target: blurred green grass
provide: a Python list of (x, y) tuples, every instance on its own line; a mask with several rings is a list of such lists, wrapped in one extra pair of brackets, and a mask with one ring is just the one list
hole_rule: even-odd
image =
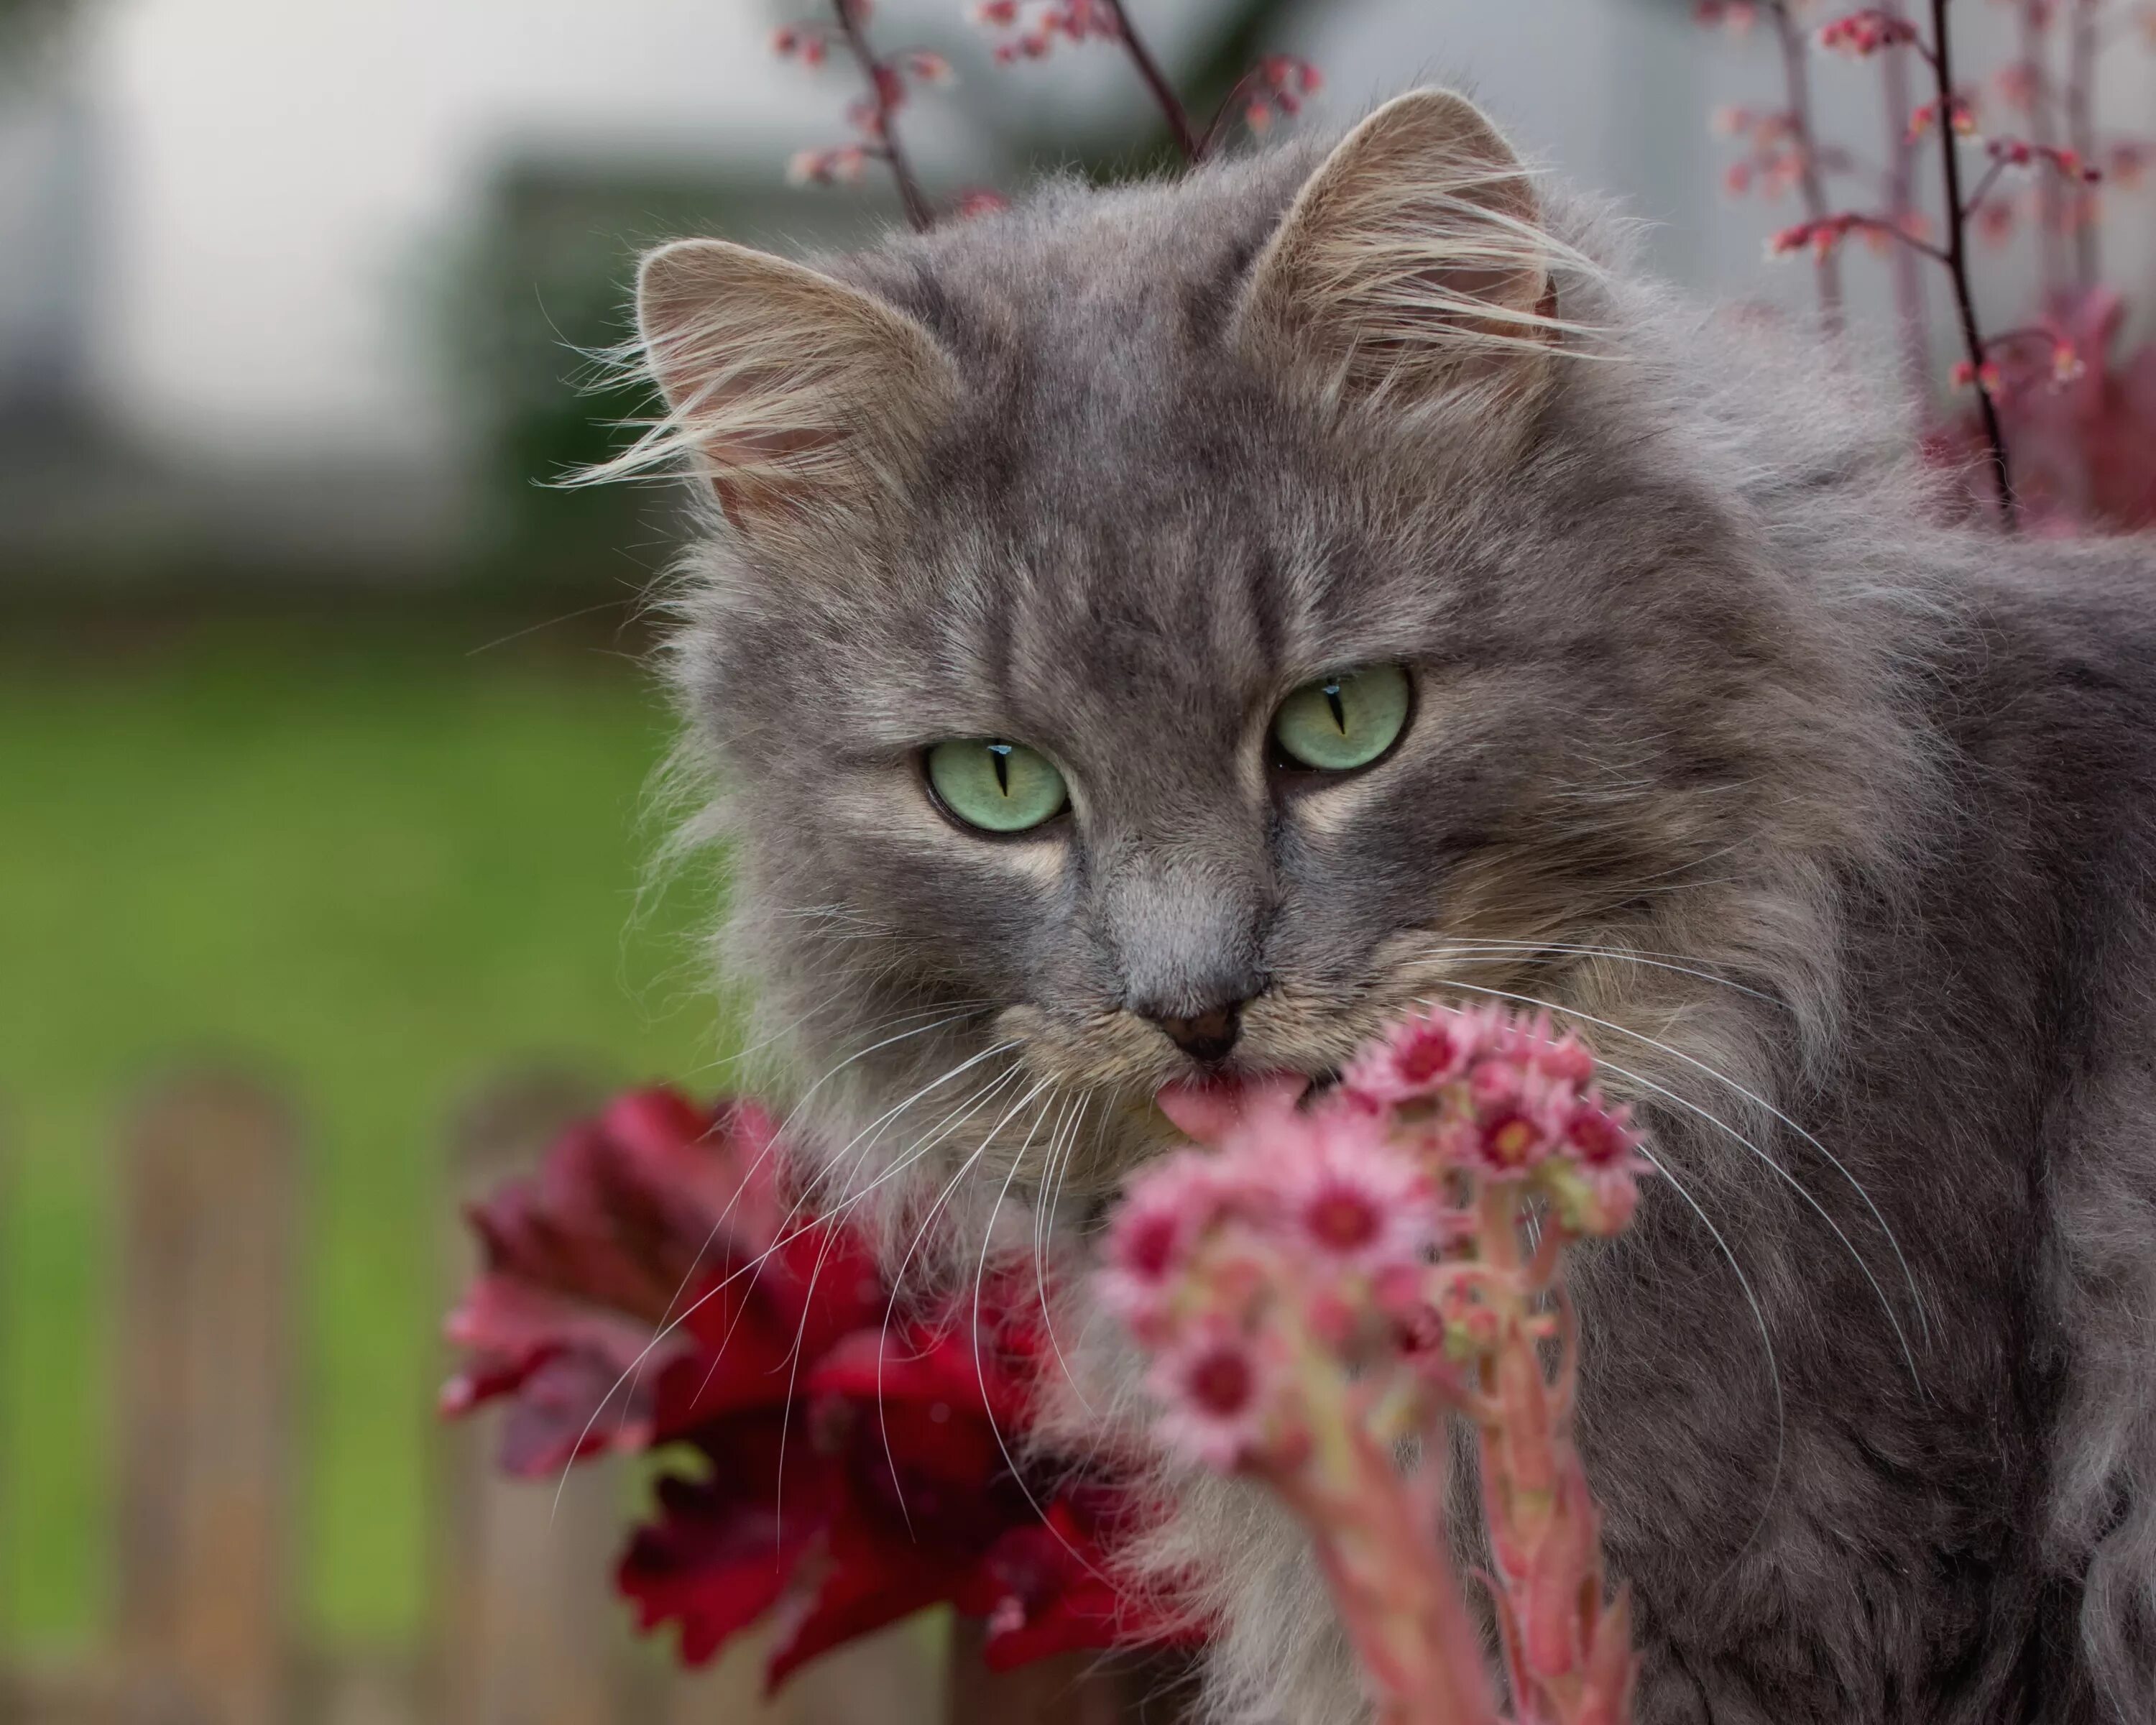
[(504, 1065), (557, 1054), (608, 1081), (658, 1074), (705, 1082), (724, 1033), (701, 988), (694, 936), (711, 895), (688, 882), (639, 912), (646, 788), (670, 732), (662, 700), (623, 649), (549, 629), (476, 652), (501, 630), (470, 619), (393, 627), (326, 619), (305, 624), (220, 624), (157, 639), (12, 643), (0, 650), (0, 1159), (9, 1189), (0, 1201), (0, 1630), (17, 1646), (55, 1651), (96, 1636), (111, 1611), (112, 1142), (128, 1102), (157, 1071), (197, 1056), (238, 1060), (294, 1096), (308, 1127), (301, 1274), (303, 1515), (295, 1533), (307, 1620), (337, 1645), (405, 1642), (425, 1612), (432, 1394), (439, 1370), (440, 1255), (451, 1192), (441, 1159), (447, 1111)]

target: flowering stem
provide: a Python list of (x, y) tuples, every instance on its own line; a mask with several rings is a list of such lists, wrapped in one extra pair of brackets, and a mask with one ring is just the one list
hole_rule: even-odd
[[(1994, 160), (1967, 196), (1960, 213), (1964, 219), (1973, 217), (1983, 204), (1987, 195), (2004, 171), (2005, 165), (2005, 157)], [(2047, 183), (2049, 177), (2039, 177)]]
[(927, 231), (934, 223), (933, 209), (921, 187), (898, 135), (895, 111), (887, 91), (893, 74), (873, 54), (850, 0), (833, 0), (833, 10), (840, 33), (861, 71), (875, 109), (880, 155), (889, 167), (910, 225), (916, 232)]
[[(1910, 235), (1915, 206), (1912, 169), (1914, 146), (1908, 135), (1912, 102), (1910, 89), (1910, 60), (1906, 55), (1890, 52), (1881, 56), (1890, 156), (1887, 184), (1887, 214), (1897, 234)], [(1928, 327), (1923, 282), (1914, 251), (1906, 246), (1895, 250), (1892, 265), (1897, 325), (1901, 336), (1907, 384), (1913, 398), (1921, 401), (1928, 396), (1930, 372)], [(1884, 8), (1896, 23), (1904, 21), (1902, 0), (1893, 0)]]
[(1200, 139), (1184, 104), (1132, 23), (1123, 0), (1101, 0), (1115, 20), (1118, 35), (1139, 74), (1157, 102), (1186, 162), (1194, 162), (1201, 159), (1211, 136)]
[[(2030, 82), (2029, 114), (2031, 137), (2041, 151), (2056, 148), (2057, 142), (2051, 73), (2045, 41), (2047, 0), (2021, 0), (2020, 49)], [(2064, 199), (2055, 176), (2040, 173), (2036, 182), (2037, 227), (2045, 296), (2048, 301), (2062, 290), (2066, 277), (2062, 254)]]
[(1947, 0), (1930, 0), (1933, 31), (1931, 64), (1934, 71), (1948, 228), (1945, 260), (1953, 287), (1957, 311), (1969, 366), (1978, 378), (1977, 397), (1987, 442), (2002, 524), (2010, 531), (2015, 523), (2007, 450), (1995, 402), (1981, 382), (1986, 350), (1974, 308), (1968, 266), (1967, 213), (1961, 187)]
[[(1806, 39), (1788, 0), (1774, 0), (1774, 11), (1783, 58), (1789, 117), (1799, 166), (1799, 186), (1808, 219), (1817, 223), (1828, 214), (1828, 206), (1815, 146)], [(1822, 321), (1830, 333), (1839, 333), (1843, 325), (1843, 293), (1839, 259), (1830, 250), (1815, 255), (1815, 265)]]
[[(2075, 0), (2069, 41), (2069, 68), (2065, 85), (2063, 104), (2067, 145), (2085, 165), (2097, 159), (2093, 107), (2093, 89), (2099, 38), (2098, 13), (2101, 0)], [(2094, 290), (2101, 269), (2098, 233), (2084, 204), (2088, 194), (2084, 191), (2072, 195), (2076, 285), (2084, 295)]]
[(1342, 1606), (1342, 1623), (1375, 1689), (1380, 1725), (1500, 1725), (1484, 1676), (1479, 1638), (1447, 1561), (1442, 1508), (1443, 1449), (1434, 1444), (1423, 1466), (1430, 1471), (1413, 1480), (1403, 1478), (1391, 1453), (1373, 1439), (1356, 1393), (1312, 1337), (1301, 1337), (1313, 1466), (1270, 1472), (1270, 1481), (1316, 1535), (1316, 1553)]

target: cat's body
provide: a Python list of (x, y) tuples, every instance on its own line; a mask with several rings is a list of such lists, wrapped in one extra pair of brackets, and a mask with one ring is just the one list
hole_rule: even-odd
[[(1165, 1142), (1152, 1091), (1194, 1067), (1166, 1026), (1234, 1002), (1231, 1070), (1325, 1071), (1392, 1014), (1434, 995), (1520, 999), (1568, 1009), (1639, 1106), (1671, 1176), (1585, 1275), (1582, 1430), (1614, 1566), (1640, 1603), (1643, 1725), (2136, 1721), (2156, 1717), (2156, 557), (2147, 542), (2061, 547), (1947, 525), (1901, 425), (1816, 351), (1699, 323), (1599, 269), (1614, 247), (1595, 216), (1543, 208), (1466, 105), (1427, 95), (1387, 108), (1329, 158), (1306, 146), (1156, 189), (1051, 192), (1027, 208), (809, 271), (716, 245), (675, 248), (646, 268), (642, 316), (655, 371), (726, 514), (690, 570), (675, 663), (738, 865), (732, 949), (815, 1084), (834, 1186), (872, 1194), (901, 1252), (920, 1226), (969, 1247), (1051, 1187), (1067, 1225), (1129, 1161)], [(1353, 1678), (1290, 1532), (1237, 1486), (1196, 1481), (1160, 1560), (1199, 1559), (1225, 1608), (1215, 1697), (1243, 1714), (1315, 1722), (1353, 1716)], [(1409, 666), (1416, 711), (1391, 753), (1336, 783), (1267, 766), (1267, 718), (1290, 689), (1344, 665)], [(1069, 778), (1071, 812), (1015, 839), (962, 830), (923, 794), (921, 751), (968, 736), (1019, 738)]]

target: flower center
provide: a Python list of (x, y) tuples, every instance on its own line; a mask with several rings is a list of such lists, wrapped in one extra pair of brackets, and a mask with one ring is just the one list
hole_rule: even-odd
[(1455, 1052), (1451, 1037), (1443, 1031), (1432, 1029), (1416, 1036), (1398, 1056), (1397, 1067), (1401, 1077), (1411, 1083), (1426, 1082), (1448, 1068), (1453, 1061)]
[(1174, 1218), (1166, 1215), (1157, 1215), (1145, 1219), (1126, 1235), (1126, 1250), (1132, 1270), (1148, 1279), (1157, 1279), (1165, 1273), (1173, 1258), (1179, 1226)]
[(1526, 1117), (1514, 1114), (1493, 1123), (1485, 1133), (1485, 1151), (1491, 1161), (1501, 1167), (1515, 1168), (1525, 1165), (1535, 1149), (1540, 1136), (1534, 1123)]
[(1248, 1358), (1239, 1350), (1222, 1347), (1210, 1351), (1194, 1363), (1186, 1383), (1193, 1404), (1216, 1417), (1229, 1417), (1241, 1412), (1250, 1403), (1254, 1389), (1254, 1376)]
[(1306, 1209), (1305, 1221), (1310, 1235), (1320, 1244), (1336, 1251), (1349, 1251), (1368, 1244), (1378, 1235), (1381, 1219), (1366, 1194), (1353, 1189), (1334, 1187), (1322, 1192)]

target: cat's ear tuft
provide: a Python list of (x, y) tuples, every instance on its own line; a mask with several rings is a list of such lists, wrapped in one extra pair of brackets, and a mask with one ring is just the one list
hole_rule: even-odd
[(667, 403), (668, 414), (624, 459), (639, 467), (683, 453), (713, 487), (727, 516), (745, 531), (842, 519), (892, 499), (912, 474), (926, 439), (957, 396), (955, 367), (927, 328), (880, 300), (808, 267), (724, 241), (690, 239), (664, 246), (643, 259), (637, 285), (637, 321), (644, 362)]
[(1258, 362), (1291, 375), (1332, 403), (1365, 402), (1406, 411), (1437, 402), (1507, 413), (1516, 425), (1538, 394), (1560, 332), (1551, 266), (1561, 249), (1545, 232), (1527, 170), (1494, 126), (1471, 102), (1451, 92), (1428, 88), (1395, 99), (1370, 116), (1334, 149), (1305, 184), (1255, 266), (1237, 316), (1236, 337)]

